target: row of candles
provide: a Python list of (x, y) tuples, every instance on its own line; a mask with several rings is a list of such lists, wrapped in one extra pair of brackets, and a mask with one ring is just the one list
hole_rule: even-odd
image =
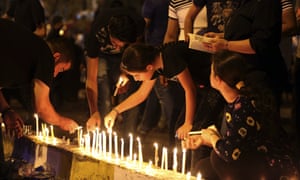
[[(78, 146), (87, 153), (92, 153), (92, 155), (99, 155), (105, 158), (109, 158), (109, 159), (114, 157), (116, 161), (124, 160), (124, 138), (119, 138), (116, 132), (113, 132), (111, 128), (106, 131), (100, 131), (97, 127), (94, 131), (83, 134), (83, 128), (78, 126), (77, 130), (77, 134)], [(140, 169), (143, 163), (143, 156), (141, 139), (138, 136), (136, 139), (137, 145), (137, 149), (138, 153), (133, 153), (134, 141), (133, 133), (129, 133), (129, 154), (125, 161), (132, 161), (136, 162), (138, 160)], [(56, 144), (56, 140), (53, 129), (53, 125), (50, 125), (50, 131), (46, 124), (42, 123), (42, 128), (39, 132), (39, 120), (38, 115), (34, 114), (36, 121), (36, 135), (41, 139), (46, 139), (46, 140), (52, 139), (54, 144)], [(169, 170), (168, 163), (168, 150), (166, 147), (162, 147), (161, 164), (160, 169), (165, 170)], [(177, 148), (173, 148), (173, 162), (172, 169), (174, 172), (178, 172), (178, 152)], [(159, 157), (158, 150), (159, 152), (159, 147), (158, 143), (154, 143), (154, 163), (155, 167), (159, 167)], [(186, 154), (187, 150), (184, 148), (182, 148), (181, 174), (185, 174), (186, 160)], [(186, 179), (190, 179), (191, 174), (187, 171)], [(201, 175), (199, 172), (197, 175), (197, 180), (201, 180)], [(149, 166), (152, 166), (152, 161), (149, 161)], [(114, 154), (113, 151), (113, 145), (114, 147)], [(120, 148), (120, 155), (119, 152), (119, 146)], [(120, 141), (120, 147), (119, 144), (119, 139)]]

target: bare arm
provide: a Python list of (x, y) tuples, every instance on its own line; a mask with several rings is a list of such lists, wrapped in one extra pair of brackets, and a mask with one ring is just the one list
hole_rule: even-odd
[(87, 130), (92, 130), (96, 128), (100, 128), (101, 124), (101, 117), (100, 113), (98, 109), (98, 83), (97, 81), (99, 57), (94, 58), (87, 57), (87, 74), (86, 87), (86, 91), (89, 108), (90, 114), (90, 118), (87, 120), (86, 124)]
[(188, 38), (188, 33), (193, 33), (193, 24), (196, 17), (202, 8), (197, 7), (196, 5), (192, 4), (192, 5), (189, 10), (185, 18), (184, 23), (184, 29), (185, 39), (186, 41), (190, 38)]
[(296, 32), (297, 25), (296, 20), (296, 14), (293, 8), (290, 8), (282, 12), (282, 34), (287, 36), (292, 35)]
[(192, 128), (193, 122), (196, 106), (196, 87), (194, 83), (190, 74), (189, 70), (187, 68), (177, 76), (185, 92), (185, 102), (186, 106), (185, 121), (183, 125), (177, 130), (177, 134), (178, 138), (183, 139), (187, 137), (188, 137), (188, 133)]
[(168, 23), (166, 32), (164, 38), (164, 43), (173, 42), (178, 40), (179, 32), (180, 31), (179, 24), (177, 19), (169, 18), (168, 19)]

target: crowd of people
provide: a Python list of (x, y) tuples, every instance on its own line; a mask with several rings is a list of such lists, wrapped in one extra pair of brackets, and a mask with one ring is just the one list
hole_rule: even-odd
[[(57, 113), (55, 99), (60, 99), (64, 81), (74, 82), (77, 90), (80, 82), (80, 69), (87, 69), (84, 81), (89, 112), (89, 116), (84, 124), (88, 131), (116, 127), (120, 134), (131, 132), (145, 135), (161, 121), (165, 121), (168, 130), (169, 146), (180, 146), (191, 150), (190, 168), (193, 175), (200, 171), (205, 179), (299, 179), (300, 158), (289, 140), (290, 135), (283, 128), (280, 113), (281, 99), (284, 92), (293, 90), (294, 101), (293, 105), (294, 113), (293, 118), (297, 125), (295, 137), (300, 142), (299, 109), (299, 44), (292, 45), (292, 38), (297, 39), (299, 32), (300, 2), (287, 0), (180, 0), (144, 0), (141, 9), (137, 10), (119, 0), (108, 1), (102, 4), (95, 13), (93, 21), (88, 26), (84, 43), (79, 46), (74, 40), (62, 32), (64, 24), (62, 15), (51, 17), (51, 32), (46, 32), (46, 20), (43, 8), (39, 0), (15, 0), (5, 15), (0, 20), (0, 36), (2, 47), (0, 51), (0, 112), (8, 133), (15, 134), (17, 138), (22, 138), (22, 126), (33, 121), (32, 117), (21, 117), (10, 107), (9, 100), (11, 91), (17, 88), (16, 94), (29, 114), (37, 113), (44, 122), (57, 126), (64, 131), (73, 132), (79, 126), (77, 121)], [(204, 51), (189, 48), (190, 39), (188, 33), (192, 33), (205, 37), (207, 41), (202, 42)], [(1, 166), (6, 163), (0, 146), (0, 156)], [(200, 131), (198, 135), (190, 135), (190, 131)], [(291, 46), (279, 46), (283, 41)], [(70, 87), (64, 91), (72, 91)], [(295, 147), (300, 149), (300, 143)]]

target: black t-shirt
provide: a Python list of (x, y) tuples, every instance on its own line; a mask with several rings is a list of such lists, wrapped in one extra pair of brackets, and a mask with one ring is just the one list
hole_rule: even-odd
[(208, 86), (210, 84), (209, 81), (210, 67), (211, 63), (210, 58), (210, 54), (200, 51), (193, 50), (188, 48), (188, 43), (182, 41), (178, 41), (180, 42), (176, 42), (165, 44), (162, 48), (163, 67), (162, 74), (169, 79), (173, 79), (187, 67), (189, 70), (193, 79), (196, 83)]
[(91, 28), (91, 30), (87, 38), (86, 45), (87, 55), (92, 58), (96, 57), (100, 54), (98, 53), (107, 54), (117, 54), (121, 52), (115, 50), (112, 45), (109, 38), (108, 27), (107, 27), (110, 19), (112, 16), (121, 15), (127, 15), (131, 17), (136, 23), (137, 27), (137, 34), (141, 36), (144, 32), (144, 28), (145, 24), (142, 16), (136, 13), (136, 11), (132, 9), (124, 7), (118, 7), (116, 8), (104, 8), (98, 13), (93, 22)]
[(0, 19), (0, 83), (0, 87), (4, 87), (8, 88), (15, 87), (21, 87), (30, 84), (34, 78), (38, 79), (42, 81), (49, 86), (51, 85), (53, 79), (54, 71), (54, 61), (52, 53), (47, 44), (44, 40), (35, 35), (30, 31), (24, 27), (13, 22), (5, 19)]

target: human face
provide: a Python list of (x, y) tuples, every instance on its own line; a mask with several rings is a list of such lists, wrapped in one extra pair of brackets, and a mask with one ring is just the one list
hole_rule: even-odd
[(110, 35), (110, 40), (114, 48), (119, 51), (124, 47), (125, 47), (125, 46), (127, 43), (111, 36)]

